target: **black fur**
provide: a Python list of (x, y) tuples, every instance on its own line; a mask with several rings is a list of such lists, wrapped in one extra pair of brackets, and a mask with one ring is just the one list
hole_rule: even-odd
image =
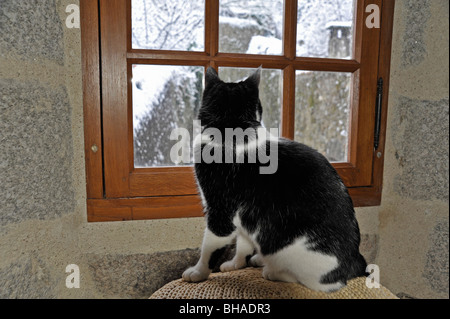
[[(324, 156), (308, 146), (286, 139), (279, 139), (278, 148), (278, 169), (275, 174), (265, 175), (259, 173), (260, 164), (238, 163), (233, 164), (205, 163), (201, 162), (194, 165), (198, 183), (207, 201), (206, 215), (208, 228), (217, 236), (228, 236), (236, 229), (232, 221), (239, 206), (242, 225), (249, 233), (259, 230), (257, 240), (263, 255), (270, 255), (293, 243), (297, 238), (306, 235), (317, 252), (338, 257), (339, 266), (321, 278), (322, 283), (346, 282), (352, 278), (365, 275), (366, 263), (359, 251), (360, 235), (351, 198), (336, 171)], [(223, 132), (227, 128), (256, 128), (261, 125), (257, 115), (262, 113), (258, 90), (259, 74), (255, 74), (247, 80), (240, 83), (225, 83), (220, 80), (214, 70), (210, 68), (207, 72), (203, 104), (199, 114), (202, 126), (216, 128)]]
[(214, 251), (211, 255), (210, 260), (209, 258), (208, 268), (212, 270), (213, 269), (215, 268), (218, 262), (226, 250), (228, 246), (224, 246), (226, 247), (223, 247)]

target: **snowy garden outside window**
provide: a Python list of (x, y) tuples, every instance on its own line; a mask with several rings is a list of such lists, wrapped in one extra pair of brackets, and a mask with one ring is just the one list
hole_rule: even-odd
[[(169, 139), (171, 129), (182, 127), (192, 131), (192, 123), (201, 104), (204, 68), (192, 66), (144, 65), (136, 64), (132, 68), (133, 98), (134, 157), (136, 167), (175, 166), (170, 160), (169, 152), (175, 142)], [(295, 140), (314, 146), (332, 161), (347, 162), (348, 134), (350, 107), (351, 73), (300, 71), (296, 71), (295, 124)], [(205, 0), (132, 0), (132, 49), (191, 51), (203, 51), (205, 39)], [(284, 0), (219, 0), (219, 52), (259, 55), (283, 55), (284, 13)], [(327, 0), (317, 1), (305, 0), (298, 3), (296, 52), (298, 56), (347, 59), (352, 58), (354, 0)], [(260, 90), (260, 95), (264, 110), (263, 123), (267, 128), (280, 128), (283, 93), (283, 71), (275, 69), (264, 69)], [(224, 81), (238, 81), (249, 75), (254, 70), (246, 68), (219, 67), (219, 74)]]

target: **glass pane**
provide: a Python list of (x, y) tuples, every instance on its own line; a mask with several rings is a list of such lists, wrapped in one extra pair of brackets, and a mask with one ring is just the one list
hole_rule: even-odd
[[(174, 129), (183, 128), (193, 137), (193, 122), (201, 105), (203, 86), (204, 67), (194, 66), (173, 66), (151, 65), (133, 65), (132, 83), (133, 105), (134, 158), (134, 167), (149, 167), (187, 165), (193, 163), (191, 154), (189, 155), (190, 161), (186, 163), (176, 163), (171, 156), (171, 150), (181, 139), (171, 140), (171, 134)], [(190, 153), (191, 141), (187, 141), (185, 146)]]
[(297, 56), (311, 57), (334, 58), (351, 59), (353, 54), (353, 41), (355, 2), (354, 0), (329, 0), (325, 1), (299, 0), (298, 5), (297, 30)]
[(296, 71), (295, 122), (295, 140), (310, 146), (316, 149), (328, 158), (332, 162), (348, 162), (348, 149), (349, 127), (350, 105), (352, 73), (324, 72)]
[[(281, 115), (283, 83), (283, 74), (281, 70), (271, 69), (263, 69), (262, 72), (259, 93), (263, 111), (263, 115), (262, 124), (267, 128), (278, 128), (281, 135), (281, 129), (280, 125), (281, 121)], [(223, 67), (224, 68), (219, 68), (219, 77), (226, 82), (238, 82), (244, 80), (256, 71), (256, 69)]]
[(157, 0), (132, 0), (132, 49), (178, 50), (187, 51), (204, 51), (204, 16), (205, 0), (167, 0), (163, 1)]
[(236, 53), (279, 55), (283, 54), (283, 28), (284, 6), (284, 0), (220, 0), (219, 23), (219, 52)]

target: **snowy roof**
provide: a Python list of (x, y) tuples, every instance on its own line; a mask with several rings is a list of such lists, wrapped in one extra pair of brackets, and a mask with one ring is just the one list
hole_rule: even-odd
[(282, 54), (283, 51), (282, 46), (283, 40), (272, 37), (257, 36), (253, 36), (249, 44), (249, 48), (248, 49), (247, 54), (271, 54), (273, 55)]
[(326, 29), (339, 27), (344, 28), (351, 28), (353, 24), (353, 21), (331, 21), (326, 24)]

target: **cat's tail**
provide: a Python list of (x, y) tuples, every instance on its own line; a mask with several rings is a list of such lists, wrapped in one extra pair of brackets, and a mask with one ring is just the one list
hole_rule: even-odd
[(352, 263), (351, 271), (349, 271), (349, 275), (348, 280), (358, 277), (366, 277), (370, 274), (366, 271), (367, 267), (367, 263), (364, 257), (358, 252), (353, 264)]
[(320, 282), (323, 284), (333, 284), (339, 282), (346, 286), (347, 281), (359, 277), (366, 277), (370, 274), (366, 272), (367, 264), (365, 258), (357, 251), (353, 257), (348, 256), (342, 264), (337, 268), (333, 270), (321, 278)]

